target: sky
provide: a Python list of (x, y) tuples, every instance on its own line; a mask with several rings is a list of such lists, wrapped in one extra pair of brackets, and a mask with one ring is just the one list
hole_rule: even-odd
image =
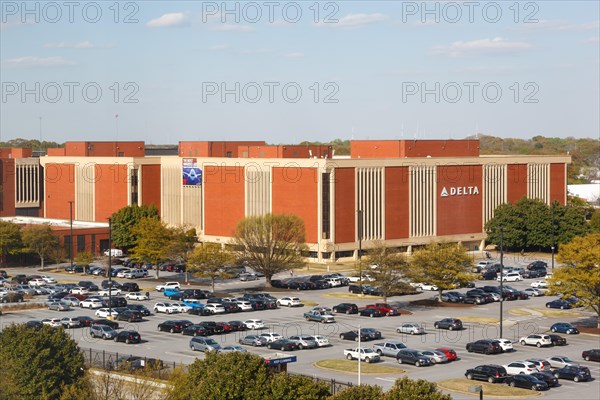
[(417, 1), (240, 1), (236, 2), (166, 1), (85, 1), (28, 2), (0, 0), (0, 79), (2, 87), (0, 106), (0, 142), (19, 137), (59, 142), (81, 140), (142, 140), (149, 144), (173, 144), (185, 140), (262, 140), (275, 144), (342, 139), (458, 139), (477, 133), (527, 139), (534, 136), (598, 138), (600, 130), (600, 1)]

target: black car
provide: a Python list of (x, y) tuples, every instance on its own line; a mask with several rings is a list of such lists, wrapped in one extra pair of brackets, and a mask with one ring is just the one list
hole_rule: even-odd
[(485, 304), (486, 302), (485, 298), (481, 295), (477, 294), (472, 294), (468, 295), (464, 298), (463, 303), (468, 304)]
[(210, 335), (217, 334), (221, 334), (224, 332), (224, 328), (213, 321), (203, 321), (198, 323), (198, 325), (200, 325), (205, 328)]
[(73, 318), (79, 321), (81, 326), (84, 327), (89, 327), (93, 323), (93, 319), (91, 317), (83, 316), (78, 316)]
[(83, 287), (89, 290), (90, 291), (98, 291), (99, 289), (99, 287), (97, 285), (90, 281), (79, 281), (78, 286)]
[(130, 322), (141, 322), (143, 318), (141, 313), (130, 309), (126, 309), (119, 313), (116, 318), (118, 320), (124, 320)]
[(547, 267), (547, 263), (542, 261), (535, 261), (527, 265), (527, 269), (529, 270), (536, 269), (544, 269), (544, 271)]
[(382, 333), (379, 331), (373, 328), (362, 328), (361, 330), (362, 332), (367, 334), (367, 335), (371, 340), (380, 339), (382, 338)]
[(587, 350), (582, 352), (582, 358), (583, 358), (587, 361), (600, 361), (600, 349), (590, 349), (592, 350)]
[(118, 329), (119, 325), (117, 322), (111, 320), (103, 319), (96, 319), (94, 320), (93, 320), (91, 325), (106, 325), (110, 327), (115, 330)]
[(497, 272), (489, 270), (484, 272), (481, 275), (481, 279), (484, 280), (495, 280), (497, 277)]
[(12, 279), (11, 277), (11, 282), (19, 284), (27, 284), (29, 280), (26, 275), (22, 274), (17, 274), (19, 275), (15, 275)]
[(233, 331), (243, 331), (247, 330), (247, 326), (242, 322), (244, 321), (234, 320), (233, 321), (229, 321), (228, 323), (231, 327)]
[(356, 304), (350, 303), (340, 303), (332, 308), (333, 312), (336, 313), (354, 314), (358, 313), (358, 307)]
[(552, 342), (552, 345), (557, 346), (562, 346), (567, 345), (567, 341), (566, 338), (563, 337), (555, 334), (549, 334), (550, 338)]
[(277, 309), (278, 307), (276, 300), (273, 300), (268, 298), (264, 298), (259, 300), (258, 301), (263, 303), (264, 307), (264, 309)]
[(547, 273), (545, 269), (532, 269), (530, 270), (524, 271), (521, 275), (522, 277), (527, 279), (543, 277), (547, 275)]
[(145, 306), (140, 304), (128, 304), (126, 307), (131, 310), (136, 311), (140, 313), (144, 316), (148, 316), (151, 315), (151, 311)]
[(123, 286), (121, 284), (114, 280), (104, 280), (101, 282), (101, 286), (103, 289), (107, 289), (110, 287), (119, 289)]
[(589, 368), (577, 365), (572, 366), (566, 366), (562, 368), (558, 369), (553, 372), (555, 377), (558, 379), (567, 379), (572, 380), (576, 382), (583, 381), (589, 381), (591, 378), (591, 374)]
[(225, 309), (226, 313), (232, 313), (241, 312), (241, 309), (236, 303), (228, 301), (223, 301), (220, 303)]
[(476, 380), (487, 381), (491, 383), (503, 382), (507, 377), (507, 371), (503, 366), (492, 364), (488, 365), (481, 365), (471, 369), (468, 369), (465, 373), (466, 378), (470, 380)]
[(375, 308), (366, 308), (361, 310), (360, 310), (359, 314), (360, 316), (377, 317), (383, 317), (384, 315), (381, 311)]
[(197, 315), (206, 316), (211, 315), (211, 313), (203, 307), (192, 307), (186, 312), (189, 314), (193, 315)]
[(288, 288), (287, 282), (286, 280), (274, 279), (271, 282), (272, 287), (277, 288)]
[(54, 293), (48, 296), (47, 299), (50, 301), (57, 301), (61, 300), (65, 297), (69, 295), (69, 293), (67, 292), (57, 292), (59, 293)]
[(420, 352), (416, 350), (410, 349), (402, 349), (398, 351), (396, 356), (397, 362), (400, 364), (406, 363), (413, 364), (418, 367), (431, 365), (431, 359)]
[(486, 354), (494, 354), (501, 353), (502, 349), (498, 343), (494, 340), (482, 339), (483, 340), (478, 340), (474, 342), (468, 343), (467, 342), (466, 349), (469, 352), (474, 352)]
[(182, 333), (183, 335), (194, 336), (207, 336), (210, 334), (208, 330), (203, 326), (198, 324), (193, 324), (183, 329)]
[(104, 307), (109, 307), (113, 308), (122, 307), (127, 307), (127, 301), (124, 297), (118, 296), (112, 296), (109, 298), (107, 297), (103, 299), (103, 303)]
[(535, 377), (530, 374), (517, 374), (519, 375), (510, 376), (505, 379), (506, 384), (512, 387), (516, 387), (534, 390), (539, 391), (543, 390), (547, 390), (549, 387), (546, 382)]
[(39, 329), (41, 329), (42, 328), (44, 324), (41, 321), (37, 320), (30, 320), (25, 323), (25, 324), (28, 328)]
[(139, 285), (137, 283), (133, 282), (126, 282), (121, 285), (121, 290), (129, 292), (136, 292), (140, 291)]
[(445, 292), (444, 294), (448, 297), (448, 301), (454, 303), (461, 302), (464, 300), (465, 296), (465, 294), (459, 292), (453, 291), (449, 291), (451, 292)]
[(285, 351), (297, 350), (298, 348), (298, 343), (295, 341), (290, 340), (286, 339), (279, 339), (272, 342), (268, 342), (266, 347), (269, 349), (275, 349)]
[(187, 299), (197, 299), (199, 300), (208, 298), (208, 294), (210, 294), (211, 293), (204, 290), (196, 289), (186, 289), (181, 292), (184, 298)]
[[(340, 339), (349, 340), (353, 340), (358, 342), (358, 332), (356, 331), (347, 331), (349, 332), (344, 332), (339, 335)], [(371, 340), (371, 339), (365, 331), (361, 329), (360, 341), (366, 341)]]
[(460, 319), (452, 318), (446, 318), (441, 320), (434, 323), (434, 328), (439, 329), (457, 330), (461, 330), (463, 329), (463, 325), (461, 320)]
[(157, 326), (158, 331), (167, 331), (171, 333), (180, 333), (185, 329), (184, 322), (181, 320), (169, 320), (161, 323)]
[(545, 382), (549, 387), (554, 387), (558, 386), (558, 380), (552, 373), (548, 372), (535, 372), (529, 375), (533, 376), (540, 380)]
[(135, 343), (140, 343), (141, 341), (141, 336), (137, 331), (129, 330), (125, 330), (120, 332), (114, 337), (114, 342), (125, 342), (126, 344)]
[(546, 305), (547, 308), (566, 309), (571, 309), (572, 307), (571, 303), (567, 301), (563, 300), (552, 300), (554, 301), (547, 302)]

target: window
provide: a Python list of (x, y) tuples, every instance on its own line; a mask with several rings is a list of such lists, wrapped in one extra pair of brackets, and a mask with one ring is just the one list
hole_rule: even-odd
[(131, 200), (131, 205), (138, 204), (138, 169), (132, 169), (131, 172), (130, 180)]
[(94, 234), (92, 234), (91, 237), (90, 245), (91, 253), (94, 257), (95, 256), (97, 255), (96, 250), (96, 235)]
[(77, 235), (77, 253), (83, 252), (86, 250), (85, 245), (85, 235)]
[(323, 239), (330, 239), (330, 173), (323, 173), (322, 176), (322, 227), (321, 227)]

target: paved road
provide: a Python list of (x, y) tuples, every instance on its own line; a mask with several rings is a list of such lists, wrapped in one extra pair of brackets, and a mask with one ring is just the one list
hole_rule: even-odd
[[(466, 342), (486, 337), (499, 338), (498, 324), (465, 323), (466, 329), (460, 332), (433, 329), (434, 321), (447, 317), (458, 317), (467, 320), (476, 317), (499, 318), (499, 303), (494, 303), (471, 308), (433, 308), (408, 306), (408, 301), (432, 297), (433, 293), (422, 294), (392, 298), (389, 302), (399, 302), (402, 307), (411, 309), (413, 315), (394, 317), (373, 318), (342, 315), (336, 315), (337, 323), (329, 325), (305, 322), (301, 314), (309, 307), (272, 310), (211, 317), (202, 317), (190, 315), (168, 316), (162, 314), (150, 316), (142, 323), (120, 324), (140, 331), (144, 342), (135, 346), (89, 338), (86, 329), (73, 329), (69, 331), (81, 347), (159, 358), (170, 362), (191, 363), (197, 357), (203, 358), (203, 354), (189, 350), (189, 337), (156, 331), (156, 327), (160, 321), (179, 318), (195, 321), (205, 320), (226, 321), (237, 319), (261, 318), (270, 330), (288, 336), (299, 333), (308, 334), (320, 334), (328, 336), (332, 344), (330, 348), (294, 352), (299, 361), (289, 366), (290, 371), (356, 383), (356, 374), (337, 373), (318, 369), (312, 365), (319, 359), (343, 359), (343, 349), (353, 347), (356, 343), (339, 339), (339, 333), (352, 329), (357, 326), (378, 328), (386, 338), (406, 341), (407, 346), (424, 350), (443, 346), (454, 347), (461, 359), (451, 364), (419, 368), (408, 365), (402, 365), (409, 377), (437, 381), (453, 378), (463, 378), (465, 369), (484, 363), (505, 364), (512, 361), (534, 357), (549, 357), (553, 355), (566, 355), (589, 367), (595, 380), (587, 383), (577, 383), (561, 380), (561, 387), (552, 389), (544, 394), (545, 399), (578, 400), (597, 399), (600, 392), (600, 364), (581, 360), (581, 350), (600, 347), (600, 338), (589, 335), (564, 335), (570, 343), (566, 347), (541, 349), (515, 344), (516, 352), (489, 356), (465, 352)], [(553, 323), (559, 321), (575, 322), (592, 314), (579, 310), (580, 317), (549, 318), (541, 316), (514, 316), (509, 311), (515, 309), (543, 309), (549, 298), (541, 297), (523, 301), (505, 302), (504, 311), (503, 337), (516, 341), (520, 337), (533, 332), (546, 332)], [(93, 311), (81, 310), (62, 312), (43, 310), (30, 310), (0, 316), (2, 324), (65, 315), (93, 315)], [(324, 291), (292, 292), (303, 300), (330, 306), (346, 301), (329, 297), (337, 293), (347, 293), (347, 288), (333, 288)], [(217, 290), (241, 294), (245, 289), (259, 285), (264, 281), (244, 282), (231, 280), (217, 284)], [(426, 327), (427, 334), (422, 336), (399, 335), (394, 328), (401, 322), (418, 322)], [(399, 375), (386, 375), (377, 376), (363, 375), (361, 382), (380, 385), (387, 390)], [(240, 333), (233, 333), (215, 338), (224, 345), (237, 343)], [(248, 348), (253, 354), (266, 355), (274, 352), (263, 348)], [(162, 294), (153, 292), (151, 301), (143, 302), (149, 309)], [(394, 359), (384, 358), (382, 364), (399, 367)], [(509, 284), (519, 289), (527, 287), (531, 281)], [(351, 301), (363, 306), (373, 301), (358, 299)], [(452, 394), (456, 399), (473, 397)], [(64, 279), (66, 275), (57, 275), (57, 279)], [(278, 298), (282, 293), (274, 293)]]

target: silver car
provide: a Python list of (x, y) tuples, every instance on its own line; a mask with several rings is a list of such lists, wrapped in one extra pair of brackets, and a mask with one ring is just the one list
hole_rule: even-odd
[(71, 310), (71, 308), (69, 304), (62, 302), (52, 302), (48, 304), (48, 309), (50, 310), (63, 311), (67, 311)]
[(443, 363), (448, 362), (448, 358), (445, 353), (442, 352), (437, 350), (432, 350), (434, 351), (422, 351), (421, 353), (426, 356), (429, 357), (432, 364)]
[(220, 344), (215, 341), (214, 339), (200, 336), (198, 336), (191, 339), (189, 344), (192, 351), (196, 351), (196, 350), (204, 352), (209, 351), (219, 351), (221, 348)]
[(112, 339), (118, 334), (115, 330), (110, 327), (106, 325), (92, 325), (90, 328), (90, 336), (93, 338)]
[(402, 324), (396, 328), (397, 333), (405, 333), (413, 335), (418, 334), (424, 334), (425, 332), (424, 328), (418, 324), (414, 323), (404, 323)]
[(301, 336), (293, 336), (289, 337), (289, 340), (296, 342), (298, 345), (298, 349), (302, 350), (303, 349), (310, 349), (318, 347), (318, 343), (314, 340), (312, 336), (305, 335), (305, 336), (299, 335)]

